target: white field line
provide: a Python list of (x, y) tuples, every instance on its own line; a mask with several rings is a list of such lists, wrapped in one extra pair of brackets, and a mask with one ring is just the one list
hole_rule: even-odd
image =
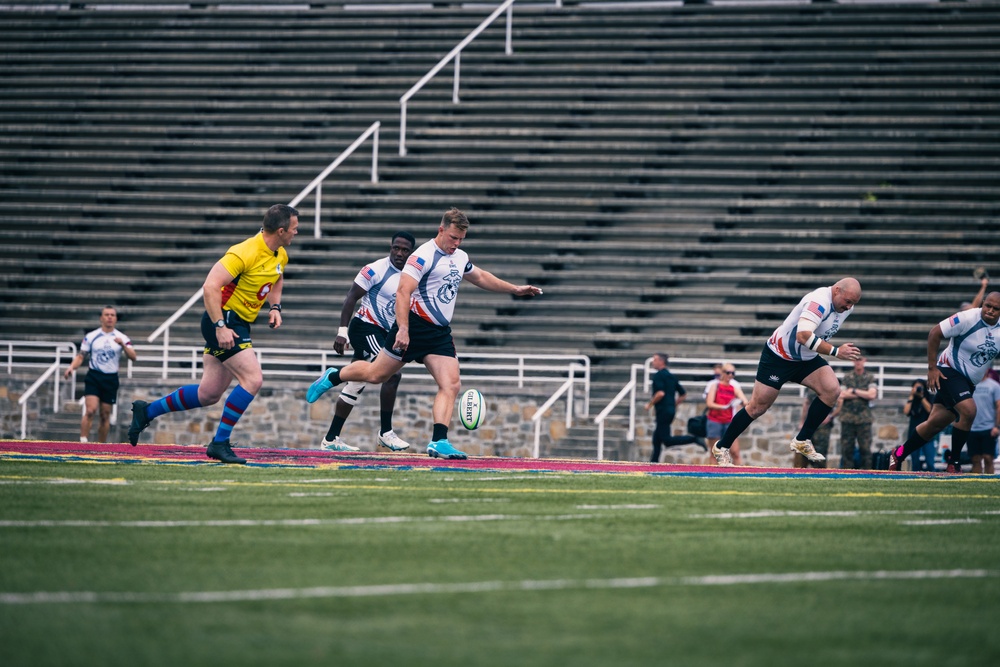
[(481, 593), (500, 591), (527, 591), (605, 589), (625, 589), (682, 586), (689, 587), (831, 582), (836, 581), (867, 581), (993, 578), (1000, 576), (1000, 571), (992, 570), (955, 570), (856, 571), (741, 574), (727, 574), (687, 577), (639, 577), (635, 578), (492, 581), (457, 583), (418, 583), (360, 586), (294, 588), (166, 593), (65, 591), (55, 592), (0, 593), (0, 604), (9, 605), (85, 603), (218, 603), (252, 601), (274, 601), (315, 598), (349, 598), (444, 594)]
[(243, 519), (217, 520), (165, 520), (105, 521), (83, 520), (0, 520), (0, 528), (104, 528), (108, 527), (129, 528), (249, 527), (297, 527), (423, 523), (463, 523), (505, 521), (556, 521), (592, 519), (599, 515), (591, 514), (537, 515), (484, 514), (480, 515), (412, 516), (360, 517), (333, 519), (287, 519), (265, 520)]
[[(807, 518), (818, 517), (853, 517), (868, 516), (954, 514), (955, 512), (947, 510), (914, 510), (900, 511), (892, 510), (870, 511), (853, 510), (841, 511), (800, 511), (778, 510), (760, 510), (758, 511), (706, 514), (690, 514), (687, 518), (700, 519), (737, 519), (770, 518), (803, 517)], [(993, 515), (998, 513), (995, 509), (976, 513), (978, 514)], [(970, 512), (956, 512), (966, 516)]]

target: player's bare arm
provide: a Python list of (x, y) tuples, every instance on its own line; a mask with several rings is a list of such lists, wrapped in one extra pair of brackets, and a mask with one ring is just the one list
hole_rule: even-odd
[(524, 285), (516, 286), (499, 278), (490, 272), (483, 269), (476, 268), (464, 276), (465, 280), (482, 289), (493, 292), (502, 293), (508, 293), (517, 296), (533, 297), (543, 293), (541, 289), (532, 285)]
[[(221, 263), (217, 262), (210, 271), (203, 286), (205, 308), (212, 322), (216, 322), (223, 318), (222, 299), (221, 291), (225, 285), (229, 284), (234, 278)], [(228, 327), (221, 327), (216, 329), (216, 335), (221, 349), (229, 349), (233, 346), (235, 333)]]

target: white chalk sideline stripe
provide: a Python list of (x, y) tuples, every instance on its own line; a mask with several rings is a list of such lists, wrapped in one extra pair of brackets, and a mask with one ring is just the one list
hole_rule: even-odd
[(103, 527), (137, 528), (220, 527), (285, 527), (358, 525), (451, 522), (511, 521), (526, 520), (532, 521), (547, 520), (557, 521), (566, 520), (577, 520), (595, 518), (595, 514), (541, 515), (518, 515), (484, 514), (480, 515), (413, 516), (361, 517), (334, 519), (292, 519), (270, 520), (235, 519), (227, 520), (167, 520), (163, 521), (147, 520), (122, 521), (70, 520), (0, 520), (0, 528), (80, 528)]
[(466, 582), (462, 583), (418, 583), (360, 586), (295, 588), (167, 593), (65, 591), (61, 592), (0, 593), (0, 605), (88, 603), (218, 603), (252, 601), (275, 601), (314, 598), (340, 598), (381, 597), (422, 594), (432, 595), (443, 594), (480, 593), (499, 591), (531, 591), (597, 589), (623, 589), (677, 586), (718, 586), (846, 581), (981, 578), (1000, 577), (1000, 571), (978, 569), (957, 570), (849, 571), (715, 575), (691, 577), (655, 577)]

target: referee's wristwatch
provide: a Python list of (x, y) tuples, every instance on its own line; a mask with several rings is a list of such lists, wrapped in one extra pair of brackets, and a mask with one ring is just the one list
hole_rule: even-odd
[(218, 329), (224, 328), (226, 327), (226, 323), (224, 319), (220, 319), (215, 322), (215, 327)]

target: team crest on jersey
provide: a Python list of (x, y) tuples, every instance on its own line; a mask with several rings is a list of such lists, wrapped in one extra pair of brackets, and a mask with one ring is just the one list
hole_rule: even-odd
[(444, 282), (438, 290), (437, 299), (442, 303), (449, 303), (457, 297), (458, 287), (462, 279), (461, 275), (452, 261), (450, 273), (443, 279)]
[(993, 336), (988, 334), (986, 339), (982, 344), (977, 347), (978, 351), (970, 355), (970, 362), (977, 367), (982, 367), (991, 363), (998, 353), (998, 349)]

